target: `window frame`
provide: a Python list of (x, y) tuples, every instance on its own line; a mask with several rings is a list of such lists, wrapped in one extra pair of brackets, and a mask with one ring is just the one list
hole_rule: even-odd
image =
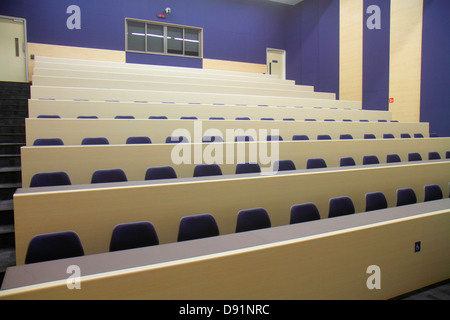
[[(144, 20), (137, 19), (131, 18), (125, 18), (125, 52), (162, 55), (167, 56), (185, 57), (194, 58), (203, 58), (203, 28), (175, 24), (156, 21)], [(145, 27), (145, 51), (131, 50), (128, 49), (128, 22), (144, 23)], [(153, 25), (158, 25), (163, 26), (163, 52), (148, 51), (147, 35), (148, 25)], [(183, 54), (168, 53), (167, 36), (167, 32), (169, 27), (181, 28), (183, 36), (182, 47)], [(185, 42), (184, 38), (186, 29), (197, 30), (199, 33), (199, 56), (189, 55), (185, 55)]]

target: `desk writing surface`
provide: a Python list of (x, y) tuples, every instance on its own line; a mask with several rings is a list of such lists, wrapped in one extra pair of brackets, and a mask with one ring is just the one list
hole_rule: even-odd
[(224, 253), (236, 250), (251, 250), (261, 246), (279, 243), (285, 241), (305, 241), (312, 237), (325, 237), (330, 234), (349, 231), (354, 228), (364, 228), (376, 224), (389, 223), (398, 220), (407, 219), (424, 214), (445, 211), (450, 212), (450, 199), (446, 199), (419, 203), (411, 205), (390, 208), (376, 211), (359, 213), (340, 217), (323, 219), (299, 224), (281, 226), (258, 230), (224, 235), (208, 238), (175, 243), (170, 243), (149, 247), (89, 255), (79, 257), (11, 267), (7, 269), (1, 290), (66, 279), (70, 276), (66, 272), (68, 266), (74, 264), (80, 267), (81, 275), (85, 276), (138, 267), (155, 265), (163, 263), (181, 262), (186, 259)]

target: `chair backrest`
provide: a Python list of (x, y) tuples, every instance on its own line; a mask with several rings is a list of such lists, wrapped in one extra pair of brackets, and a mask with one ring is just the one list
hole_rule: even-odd
[(340, 139), (353, 139), (353, 136), (350, 134), (341, 134), (340, 137)]
[(439, 153), (437, 152), (429, 152), (428, 157), (429, 160), (437, 160), (441, 159), (441, 157)]
[(411, 138), (410, 134), (406, 133), (401, 133), (400, 137), (401, 135), (401, 138)]
[(245, 142), (254, 141), (253, 137), (248, 135), (246, 136), (236, 136), (235, 138), (235, 142)]
[(330, 135), (326, 135), (327, 134), (323, 135), (319, 135), (317, 136), (317, 140), (331, 140), (331, 136)]
[(41, 187), (54, 186), (71, 185), (71, 182), (69, 177), (66, 172), (48, 172), (44, 173), (40, 173), (34, 174), (32, 178), (30, 183), (30, 187)]
[(183, 116), (179, 118), (182, 120), (198, 120), (198, 118), (194, 116)]
[(172, 167), (168, 166), (163, 166), (161, 167), (154, 167), (146, 169), (145, 180), (169, 179), (178, 178), (175, 171)]
[(109, 144), (109, 142), (107, 138), (103, 137), (89, 137), (83, 139), (81, 144), (84, 145), (96, 145), (105, 144)]
[(168, 119), (167, 116), (149, 116), (149, 119)]
[(37, 118), (52, 119), (59, 119), (62, 118), (58, 115), (38, 115)]
[(146, 136), (137, 136), (133, 137), (128, 137), (126, 143), (127, 144), (150, 144), (152, 143), (150, 138)]
[(308, 169), (325, 168), (327, 167), (325, 160), (321, 158), (316, 158), (312, 159), (308, 159), (307, 161), (307, 165), (306, 168)]
[(400, 155), (394, 154), (388, 154), (386, 157), (386, 162), (388, 163), (401, 162), (401, 160), (399, 156)]
[(378, 164), (379, 164), (379, 161), (377, 156), (373, 155), (368, 155), (370, 156), (364, 156), (363, 159), (363, 165)]
[(450, 151), (446, 151), (446, 159), (450, 159)]
[(353, 214), (355, 213), (355, 209), (352, 200), (348, 197), (344, 196), (342, 197), (338, 197), (330, 199), (329, 206), (329, 213), (328, 218), (336, 217), (344, 215)]
[(283, 141), (282, 137), (279, 135), (268, 135), (267, 137), (267, 141)]
[(225, 118), (223, 117), (210, 117), (209, 120), (225, 120)]
[(180, 222), (178, 236), (178, 241), (184, 241), (197, 239), (202, 238), (217, 236), (219, 235), (219, 230), (216, 222), (213, 216), (209, 214), (201, 214), (199, 215), (187, 216), (182, 218)]
[(424, 138), (423, 134), (421, 133), (415, 133), (414, 136), (414, 138)]
[(281, 171), (296, 170), (296, 168), (294, 162), (291, 160), (278, 160), (274, 162), (274, 171)]
[(195, 166), (193, 176), (196, 177), (211, 176), (222, 175), (222, 172), (220, 166), (216, 164), (201, 164)]
[(66, 231), (62, 232), (52, 233), (38, 235), (32, 238), (28, 247), (25, 259), (25, 264), (41, 262), (60, 259), (75, 257), (84, 255), (84, 251), (78, 235), (72, 231)]
[(257, 163), (241, 163), (236, 165), (236, 174), (255, 173), (260, 173), (261, 171), (260, 165)]
[(309, 137), (306, 135), (293, 135), (292, 140), (296, 141), (299, 140), (309, 140)]
[(381, 192), (375, 192), (371, 193), (367, 193), (366, 196), (366, 211), (370, 211), (384, 209), (388, 207), (387, 201), (383, 193)]
[(262, 118), (259, 120), (266, 121), (274, 121), (274, 119), (272, 118)]
[(376, 139), (376, 136), (373, 134), (364, 134), (364, 139)]
[(248, 117), (236, 117), (235, 120), (250, 120), (250, 118)]
[(443, 194), (441, 188), (440, 189), (439, 185), (426, 185), (424, 188), (425, 194), (424, 201), (430, 201), (443, 199)]
[(154, 227), (150, 222), (143, 221), (141, 222), (137, 222), (120, 224), (115, 226), (113, 230), (110, 242), (110, 246), (109, 250), (112, 251), (124, 250), (142, 247), (157, 245), (159, 244), (159, 240), (156, 231)]
[(251, 209), (247, 209), (239, 211), (237, 219), (236, 228), (236, 232), (242, 232), (260, 229), (267, 228), (271, 228), (271, 222), (269, 216), (267, 212), (264, 208), (255, 208)]
[(220, 136), (205, 136), (202, 138), (202, 142), (204, 143), (219, 142), (223, 142), (223, 138)]
[(417, 203), (417, 199), (414, 190), (410, 188), (405, 188), (403, 189), (398, 189), (397, 192), (397, 206), (401, 206), (406, 205), (413, 204)]
[(383, 138), (386, 139), (394, 139), (395, 138), (393, 134), (387, 133), (389, 134), (383, 134)]
[(187, 143), (189, 142), (187, 138), (183, 136), (171, 136), (167, 137), (165, 142), (168, 143)]
[(408, 153), (408, 161), (421, 161), (422, 159), (421, 155), (418, 153)]
[(127, 181), (127, 178), (125, 172), (121, 169), (106, 169), (102, 170), (98, 170), (94, 172), (92, 176), (91, 183), (101, 183), (118, 182), (122, 182)]
[(130, 115), (119, 115), (115, 116), (115, 119), (135, 119), (135, 117)]
[(346, 166), (355, 166), (356, 164), (353, 158), (351, 157), (345, 157), (340, 159), (340, 165), (341, 167)]
[(293, 118), (283, 118), (283, 121), (297, 121)]
[(96, 116), (78, 116), (77, 119), (98, 119), (98, 117)]
[(45, 146), (60, 145), (64, 145), (62, 139), (58, 138), (39, 138), (34, 141), (33, 146)]
[(300, 223), (309, 221), (318, 220), (320, 219), (320, 215), (318, 210), (315, 204), (313, 203), (303, 203), (305, 204), (300, 204), (294, 205), (291, 207), (290, 218), (290, 224)]

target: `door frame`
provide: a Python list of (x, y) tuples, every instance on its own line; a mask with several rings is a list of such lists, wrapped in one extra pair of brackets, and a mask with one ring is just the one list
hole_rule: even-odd
[(283, 59), (282, 64), (283, 62), (283, 70), (282, 79), (285, 80), (286, 78), (286, 50), (282, 49), (270, 48), (266, 48), (266, 73), (269, 74), (270, 74), (268, 58), (268, 55), (269, 51), (275, 52), (282, 53)]
[(25, 18), (22, 18), (10, 16), (0, 15), (0, 18), (6, 19), (13, 20), (17, 21), (18, 20), (23, 22), (24, 30), (24, 45), (25, 53), (24, 51), (25, 57), (25, 82), (29, 82), (28, 61), (28, 50), (27, 31), (27, 22)]

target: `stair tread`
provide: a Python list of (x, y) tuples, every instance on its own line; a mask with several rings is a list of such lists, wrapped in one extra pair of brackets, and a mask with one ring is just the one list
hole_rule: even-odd
[(10, 188), (21, 187), (22, 183), (18, 182), (20, 183), (0, 183), (0, 188)]
[(12, 172), (21, 171), (21, 167), (19, 166), (9, 166), (7, 167), (0, 167), (0, 172)]
[(0, 203), (0, 211), (6, 211), (13, 210), (13, 199), (9, 199), (7, 200), (1, 200)]

